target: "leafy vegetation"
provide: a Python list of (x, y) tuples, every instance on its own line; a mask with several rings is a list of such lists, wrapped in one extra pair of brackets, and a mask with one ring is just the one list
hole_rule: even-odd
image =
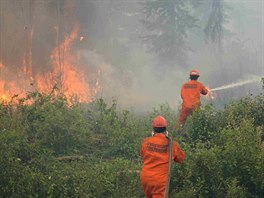
[[(171, 129), (176, 119), (175, 111), (166, 104), (161, 105), (150, 113), (138, 115), (126, 110), (118, 110), (116, 100), (109, 105), (101, 98), (89, 104), (78, 104), (69, 105), (63, 96), (52, 94), (31, 93), (17, 104), (9, 103), (0, 103), (0, 110), (0, 197), (144, 197), (140, 182), (139, 175), (142, 163), (139, 154), (139, 149), (142, 139), (150, 135), (151, 129), (151, 121), (154, 116), (161, 114), (167, 118)], [(173, 166), (171, 189), (171, 197), (261, 197), (264, 192), (264, 149), (263, 145), (264, 113), (264, 97), (262, 93), (257, 96), (249, 96), (226, 105), (224, 109), (218, 110), (211, 106), (207, 106), (201, 111), (196, 111), (186, 122), (188, 139), (184, 139), (175, 132), (173, 135), (187, 155), (185, 162), (181, 165)]]

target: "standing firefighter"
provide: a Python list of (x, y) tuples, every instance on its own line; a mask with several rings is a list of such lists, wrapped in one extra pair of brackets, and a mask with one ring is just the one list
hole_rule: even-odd
[[(140, 153), (143, 160), (143, 166), (140, 175), (141, 184), (142, 184), (145, 195), (148, 198), (164, 198), (165, 191), (168, 174), (169, 152), (169, 141), (166, 136), (167, 132), (167, 121), (161, 116), (157, 116), (153, 121), (152, 125), (153, 129), (152, 137), (145, 138), (142, 143)], [(185, 157), (185, 152), (181, 150), (179, 146), (176, 142), (172, 142), (172, 158), (175, 162), (182, 163)]]
[(198, 71), (196, 70), (192, 70), (190, 73), (190, 81), (187, 82), (182, 85), (181, 92), (181, 97), (183, 101), (181, 110), (176, 126), (173, 128), (176, 128), (181, 125), (184, 125), (186, 121), (188, 116), (192, 114), (193, 111), (200, 108), (200, 98), (201, 94), (204, 95), (205, 95), (209, 92), (208, 91), (204, 86), (203, 84), (197, 81), (197, 80), (199, 77), (200, 76)]

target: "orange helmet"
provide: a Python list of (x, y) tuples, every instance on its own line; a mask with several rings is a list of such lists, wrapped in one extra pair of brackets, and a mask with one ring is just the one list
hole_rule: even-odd
[(154, 118), (153, 121), (152, 126), (156, 128), (168, 127), (167, 126), (167, 122), (165, 118), (161, 116), (158, 116)]
[(199, 71), (197, 70), (193, 70), (190, 72), (190, 76), (200, 76), (199, 73)]

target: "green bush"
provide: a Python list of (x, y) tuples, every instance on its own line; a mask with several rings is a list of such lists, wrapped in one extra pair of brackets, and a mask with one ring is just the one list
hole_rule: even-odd
[(191, 142), (200, 141), (204, 141), (202, 142), (208, 141), (217, 136), (219, 130), (223, 124), (223, 117), (224, 117), (222, 113), (217, 111), (213, 106), (209, 105), (205, 106), (204, 110), (198, 110), (193, 113), (188, 119), (186, 123), (187, 133)]
[(23, 131), (19, 132), (13, 131), (6, 131), (0, 133), (0, 177), (0, 197), (25, 197), (32, 196), (30, 197), (44, 196), (46, 193), (46, 187), (43, 173), (45, 165), (42, 163), (46, 163), (49, 161), (47, 159), (51, 157), (48, 151), (34, 144), (30, 144), (28, 141), (27, 136)]
[(37, 93), (31, 94), (27, 100), (35, 100), (31, 105), (22, 105), (18, 106), (20, 115), (20, 120), (21, 124), (25, 126), (31, 142), (36, 142), (47, 148), (51, 149), (56, 155), (68, 153), (78, 149), (83, 146), (82, 139), (89, 137), (89, 133), (88, 129), (87, 124), (82, 116), (81, 117), (80, 108), (76, 106), (69, 107), (65, 98), (63, 97), (58, 97), (54, 95), (48, 95)]
[(49, 174), (49, 186), (48, 195), (51, 197), (123, 197), (123, 195), (127, 195), (130, 197), (138, 197), (142, 196), (142, 192), (141, 187), (139, 181), (139, 165), (127, 160), (117, 158), (114, 160), (102, 160), (98, 161), (98, 159), (86, 160), (79, 162), (63, 163), (59, 163), (53, 164), (53, 170)]
[[(53, 92), (49, 94), (32, 93), (15, 105), (11, 103), (0, 103), (0, 179), (0, 197), (144, 197), (140, 183), (139, 174), (142, 164), (139, 153), (140, 145), (143, 138), (150, 136), (152, 119), (158, 115), (162, 115), (168, 120), (170, 132), (176, 121), (175, 111), (167, 104), (163, 104), (146, 114), (139, 114), (124, 110), (118, 110), (116, 100), (108, 105), (101, 97), (88, 104), (68, 104), (64, 97)], [(177, 136), (173, 135), (175, 139), (186, 153), (186, 160), (182, 165), (173, 165), (171, 185), (171, 197), (261, 197), (264, 193), (264, 162), (263, 131), (264, 127), (263, 110), (263, 94), (254, 97), (249, 96), (226, 105), (224, 109), (216, 109), (211, 105), (193, 113), (187, 120), (186, 125), (188, 139), (184, 141)]]

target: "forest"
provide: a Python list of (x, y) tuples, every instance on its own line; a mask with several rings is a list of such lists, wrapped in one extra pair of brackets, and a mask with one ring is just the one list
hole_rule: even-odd
[[(212, 89), (224, 85), (256, 78), (260, 81), (263, 74), (263, 4), (261, 0), (246, 1), (202, 0), (144, 0), (134, 1), (112, 0), (107, 1), (87, 0), (25, 0), (21, 1), (13, 0), (8, 1), (0, 0), (0, 95), (5, 98), (18, 94), (22, 95), (28, 91), (50, 92), (55, 83), (64, 92), (66, 96), (77, 95), (80, 102), (91, 102), (94, 97), (101, 96), (110, 104), (113, 97), (117, 99), (120, 106), (126, 109), (140, 111), (145, 111), (167, 101), (172, 108), (177, 108), (180, 102), (180, 85), (187, 80), (190, 70), (195, 69), (200, 70), (202, 83)], [(261, 85), (255, 83), (224, 91), (220, 93), (214, 103), (218, 107), (222, 107), (229, 101), (245, 96), (249, 93), (258, 94), (261, 90)]]
[[(262, 198), (264, 194), (264, 87), (263, 49), (264, 5), (262, 0), (243, 1), (215, 0), (139, 0), (135, 1), (111, 0), (0, 0), (0, 197), (77, 197), (143, 198), (144, 194), (140, 181), (142, 162), (139, 150), (144, 138), (151, 136), (153, 118), (161, 114), (168, 122), (168, 131), (186, 154), (186, 160), (181, 164), (173, 164), (170, 187), (170, 198)], [(212, 90), (217, 90), (215, 99), (202, 99), (202, 106), (189, 117), (183, 130), (172, 130), (179, 114), (181, 85), (185, 82), (191, 69), (198, 69), (201, 74), (200, 80)]]

